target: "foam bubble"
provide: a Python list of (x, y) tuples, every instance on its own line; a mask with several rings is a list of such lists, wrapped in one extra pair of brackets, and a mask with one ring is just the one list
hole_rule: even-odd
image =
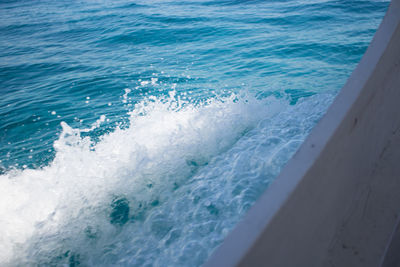
[[(117, 127), (112, 133), (104, 134), (98, 143), (81, 134), (93, 131), (105, 121), (107, 116), (103, 115), (88, 129), (74, 129), (65, 122), (61, 123), (62, 131), (59, 138), (53, 145), (57, 155), (50, 165), (40, 169), (29, 169), (10, 171), (0, 177), (0, 262), (4, 266), (11, 263), (24, 265), (32, 262), (42, 265), (69, 263), (76, 261), (89, 264), (101, 259), (98, 263), (115, 263), (122, 259), (126, 260), (137, 252), (118, 255), (139, 240), (146, 231), (150, 232), (147, 242), (166, 242), (166, 237), (171, 241), (181, 239), (182, 243), (187, 237), (179, 237), (175, 229), (180, 227), (172, 220), (166, 219), (164, 212), (170, 208), (159, 211), (160, 207), (176, 201), (181, 195), (174, 195), (193, 179), (200, 170), (204, 169), (217, 157), (221, 157), (262, 120), (276, 116), (286, 105), (276, 100), (257, 100), (251, 97), (241, 97), (234, 95), (223, 98), (213, 98), (196, 105), (182, 100), (172, 91), (167, 98), (150, 98), (136, 105), (130, 115), (130, 126), (123, 129)], [(212, 202), (206, 205), (207, 209), (216, 212)], [(148, 248), (150, 260), (154, 252)], [(194, 240), (195, 247), (202, 246)], [(189, 224), (197, 223), (195, 218)], [(193, 204), (194, 209), (200, 208)]]

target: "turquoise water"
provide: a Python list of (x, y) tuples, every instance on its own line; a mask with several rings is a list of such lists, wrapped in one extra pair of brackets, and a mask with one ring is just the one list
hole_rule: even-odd
[(0, 265), (12, 266), (41, 265), (197, 266), (202, 264), (272, 181), (326, 110), (364, 53), (388, 6), (387, 1), (204, 1), (51, 1), (1, 1), (0, 9)]

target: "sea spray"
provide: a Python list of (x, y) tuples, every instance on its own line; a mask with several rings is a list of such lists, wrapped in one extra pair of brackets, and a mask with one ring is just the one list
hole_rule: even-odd
[[(168, 97), (160, 98), (151, 97), (137, 104), (130, 114), (130, 127), (122, 128), (117, 127), (113, 132), (103, 135), (97, 143), (88, 136), (82, 137), (82, 134), (95, 130), (105, 119), (104, 114), (90, 128), (80, 129), (73, 129), (66, 122), (61, 123), (62, 131), (54, 146), (56, 153), (55, 159), (48, 166), (41, 169), (27, 169), (8, 173), (0, 177), (1, 189), (4, 193), (0, 195), (1, 235), (2, 264), (17, 262), (24, 264), (35, 262), (43, 264), (56, 264), (69, 261), (72, 255), (80, 255), (80, 261), (88, 262), (94, 251), (103, 251), (108, 247), (103, 245), (126, 228), (125, 224), (140, 224), (150, 216), (152, 209), (169, 201), (180, 187), (191, 180), (201, 168), (208, 165), (216, 156), (224, 154), (238, 140), (249, 132), (263, 119), (275, 116), (284, 108), (284, 101), (273, 99), (258, 100), (253, 97), (243, 97), (232, 94), (228, 97), (212, 98), (196, 105), (182, 100), (172, 91)], [(159, 238), (177, 225), (172, 224)]]

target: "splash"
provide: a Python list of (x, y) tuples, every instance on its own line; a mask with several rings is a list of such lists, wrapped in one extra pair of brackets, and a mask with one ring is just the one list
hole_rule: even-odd
[[(96, 142), (83, 135), (96, 129), (107, 119), (103, 114), (89, 129), (73, 129), (66, 122), (61, 122), (62, 130), (59, 139), (53, 144), (57, 154), (50, 165), (41, 169), (28, 169), (8, 172), (0, 178), (0, 265), (51, 264), (93, 264), (97, 254), (102, 255), (102, 263), (115, 263), (119, 257), (115, 254), (145, 232), (146, 227), (151, 227), (149, 240), (157, 240), (162, 243), (166, 235), (171, 236), (176, 225), (172, 223), (159, 222), (158, 226), (153, 226), (160, 208), (168, 203), (174, 203), (181, 195), (180, 191), (196, 179), (196, 175), (215, 161), (215, 157), (221, 157), (262, 120), (275, 116), (286, 106), (275, 99), (258, 100), (252, 97), (242, 97), (235, 95), (209, 99), (201, 103), (195, 104), (182, 100), (172, 91), (168, 97), (160, 98), (150, 97), (136, 105), (130, 115), (129, 127), (123, 128), (118, 127), (112, 132), (104, 135)], [(216, 209), (210, 204), (208, 209)], [(124, 258), (131, 256), (128, 252)]]

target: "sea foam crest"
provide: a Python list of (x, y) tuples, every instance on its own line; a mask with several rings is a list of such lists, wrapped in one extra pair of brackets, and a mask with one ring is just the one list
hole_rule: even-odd
[(89, 255), (94, 251), (107, 251), (103, 244), (109, 244), (123, 227), (145, 218), (148, 210), (169, 198), (171, 194), (211, 160), (227, 150), (261, 120), (276, 115), (284, 106), (279, 100), (258, 100), (252, 97), (242, 97), (235, 95), (227, 97), (212, 98), (199, 104), (192, 104), (175, 96), (175, 92), (171, 92), (169, 97), (163, 98), (150, 97), (136, 105), (130, 115), (130, 127), (122, 128), (117, 127), (113, 132), (103, 135), (98, 142), (94, 142), (89, 136), (83, 137), (82, 133), (92, 131), (100, 126), (105, 119), (104, 115), (89, 129), (73, 129), (66, 122), (61, 122), (62, 130), (59, 138), (54, 144), (56, 155), (53, 161), (47, 166), (41, 169), (28, 169), (10, 172), (0, 177), (0, 265), (29, 264), (90, 263)]

